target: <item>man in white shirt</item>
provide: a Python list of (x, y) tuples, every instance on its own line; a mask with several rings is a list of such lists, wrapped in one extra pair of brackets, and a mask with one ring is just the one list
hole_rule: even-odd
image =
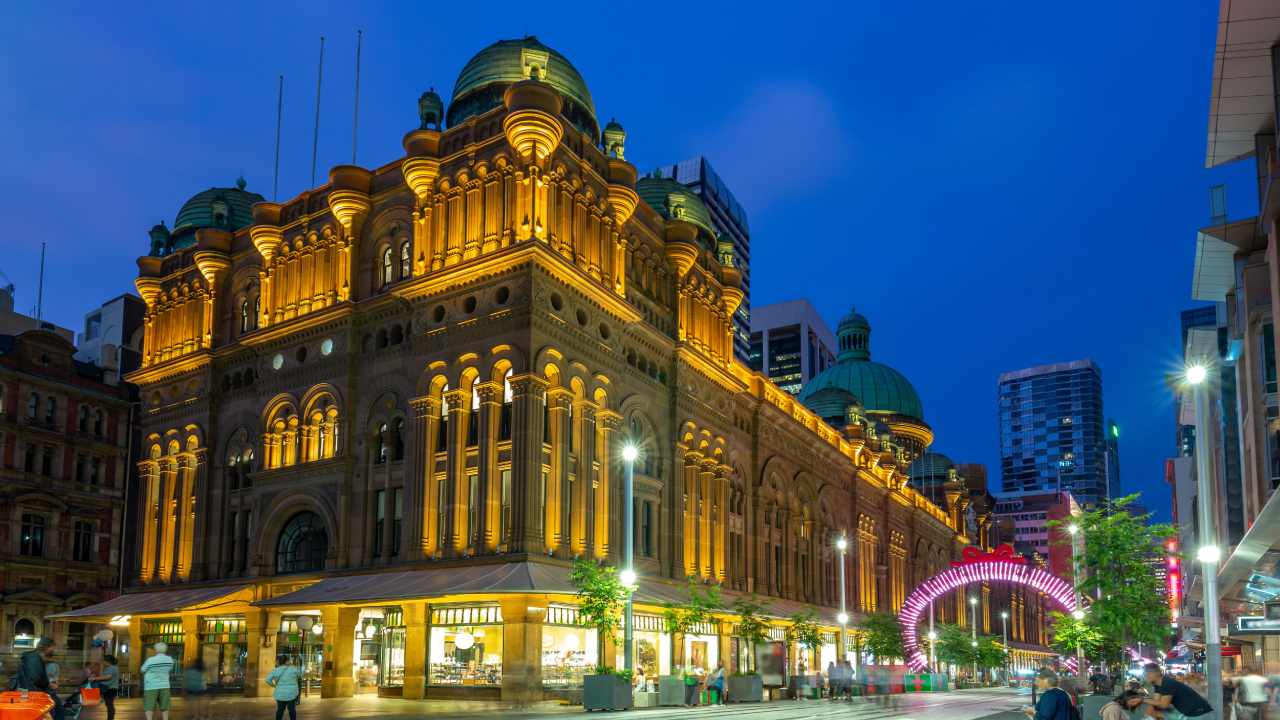
[(1255, 668), (1248, 667), (1243, 675), (1237, 677), (1234, 682), (1237, 689), (1236, 696), (1236, 702), (1239, 707), (1239, 720), (1266, 720), (1268, 700), (1267, 679), (1258, 673)]
[(167, 646), (164, 642), (157, 642), (154, 647), (155, 654), (145, 660), (140, 669), (143, 679), (143, 706), (146, 720), (154, 720), (154, 710), (161, 710), (163, 720), (169, 720), (170, 706), (170, 679), (175, 663), (174, 659), (166, 654)]

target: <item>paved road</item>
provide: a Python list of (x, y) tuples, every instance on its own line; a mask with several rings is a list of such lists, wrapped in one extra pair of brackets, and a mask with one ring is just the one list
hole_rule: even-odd
[[(851, 703), (822, 701), (792, 701), (719, 707), (642, 709), (623, 713), (594, 713), (591, 717), (611, 716), (649, 720), (740, 718), (751, 720), (799, 720), (811, 718), (829, 720), (1018, 720), (1017, 709), (1029, 702), (1027, 691), (996, 689), (955, 691), (947, 693), (895, 696), (893, 704), (887, 706), (859, 699)], [(581, 708), (548, 703), (516, 710), (498, 703), (398, 700), (364, 696), (350, 699), (307, 699), (299, 707), (299, 720), (404, 720), (428, 718), (479, 720), (489, 718), (543, 718), (567, 715), (584, 716)], [(257, 718), (274, 718), (274, 703), (265, 699), (222, 698), (212, 701), (202, 713), (175, 698), (171, 720), (235, 720)], [(117, 720), (141, 720), (143, 716), (139, 699), (125, 699), (117, 703)], [(80, 720), (99, 720), (105, 717), (105, 708), (86, 708)]]

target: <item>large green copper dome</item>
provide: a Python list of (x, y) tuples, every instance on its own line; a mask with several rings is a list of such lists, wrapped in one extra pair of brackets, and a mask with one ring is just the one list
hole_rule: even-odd
[(870, 326), (865, 317), (853, 311), (841, 321), (838, 331), (839, 356), (836, 363), (809, 381), (800, 392), (800, 400), (816, 412), (821, 408), (827, 410), (833, 395), (827, 389), (837, 389), (856, 397), (867, 414), (890, 414), (906, 416), (924, 422), (924, 413), (922, 403), (915, 389), (905, 376), (891, 367), (871, 360), (869, 344)]
[(593, 143), (599, 140), (599, 128), (591, 95), (581, 75), (567, 58), (555, 50), (543, 44), (534, 35), (520, 39), (501, 40), (481, 50), (464, 67), (457, 78), (447, 116), (447, 123), (450, 127), (502, 105), (505, 89), (513, 83), (532, 78), (546, 82), (558, 91), (564, 101), (562, 112), (573, 124), (592, 138)]
[(715, 229), (710, 213), (705, 205), (695, 192), (683, 184), (673, 179), (649, 176), (640, 179), (636, 185), (636, 190), (641, 199), (666, 219), (678, 218), (691, 223), (705, 231), (713, 241), (718, 235)]

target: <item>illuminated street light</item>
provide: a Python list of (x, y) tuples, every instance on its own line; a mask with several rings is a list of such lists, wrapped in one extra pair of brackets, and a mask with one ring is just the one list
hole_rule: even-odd
[(1080, 621), (1078, 620), (1083, 620), (1085, 616), (1085, 612), (1081, 609), (1077, 609), (1072, 612), (1072, 616), (1075, 620)]
[(840, 612), (837, 616), (838, 623), (842, 626), (848, 624), (849, 617), (846, 612)]
[(847, 539), (842, 536), (836, 540), (836, 548), (841, 551), (844, 551), (848, 548)]
[(972, 606), (977, 604), (977, 598), (973, 596), (969, 596), (969, 602)]
[(637, 576), (634, 570), (630, 569), (622, 569), (619, 574), (619, 582), (625, 587), (629, 589), (634, 589), (637, 583)]
[(623, 468), (624, 523), (623, 534), (623, 569), (619, 575), (619, 580), (627, 589), (623, 620), (624, 638), (623, 646), (624, 658), (624, 669), (629, 672), (633, 670), (634, 628), (633, 597), (636, 585), (636, 574), (634, 570), (634, 468), (638, 453), (638, 447), (632, 442), (625, 442), (622, 448)]
[(1221, 549), (1215, 545), (1210, 544), (1199, 547), (1197, 551), (1197, 559), (1203, 563), (1216, 563), (1220, 561), (1221, 557)]
[(930, 631), (927, 636), (930, 641), (936, 640), (937, 638), (937, 633), (934, 631)]
[(1067, 530), (1069, 534), (1073, 536), (1077, 534), (1080, 529), (1078, 525), (1073, 523), (1067, 526)]
[(1198, 385), (1204, 382), (1207, 377), (1207, 369), (1204, 365), (1197, 364), (1186, 367), (1185, 378), (1188, 383), (1192, 385)]
[(624, 446), (622, 451), (623, 459), (629, 462), (634, 462), (638, 457), (638, 448), (632, 444), (628, 444)]

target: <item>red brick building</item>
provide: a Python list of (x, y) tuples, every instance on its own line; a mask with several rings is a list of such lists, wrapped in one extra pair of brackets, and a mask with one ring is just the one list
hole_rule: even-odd
[(0, 335), (0, 657), (7, 660), (31, 647), (41, 634), (54, 637), (68, 662), (74, 664), (91, 642), (86, 624), (45, 621), (50, 614), (99, 602), (118, 593), (131, 430), (129, 391), (125, 385), (105, 383), (101, 368), (74, 360), (75, 347), (62, 336), (45, 330), (31, 330), (18, 335)]

